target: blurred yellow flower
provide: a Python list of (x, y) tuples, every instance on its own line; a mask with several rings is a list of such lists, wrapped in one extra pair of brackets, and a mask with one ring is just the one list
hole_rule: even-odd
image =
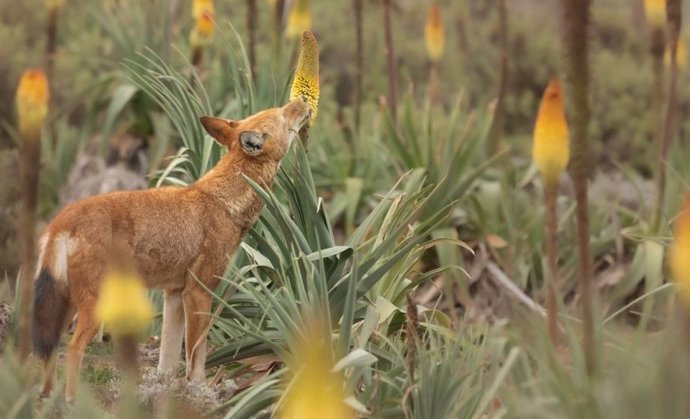
[(193, 0), (192, 11), (192, 17), (197, 21), (203, 14), (209, 14), (212, 18), (215, 14), (214, 4), (213, 0)]
[(330, 334), (327, 326), (319, 325), (319, 319), (324, 316), (312, 316), (317, 318), (307, 332), (308, 338), (303, 341), (296, 353), (296, 362), (291, 368), (291, 375), (278, 418), (283, 419), (354, 419), (354, 412), (345, 402), (345, 394), (343, 389), (344, 379), (342, 372), (333, 372), (334, 364), (332, 353)]
[(686, 304), (690, 307), (690, 197), (687, 197), (685, 203), (684, 208), (676, 220), (674, 228), (674, 234), (675, 240), (671, 247), (668, 261), (673, 280), (678, 284), (680, 294)]
[(193, 48), (201, 47), (209, 44), (213, 39), (215, 28), (215, 24), (212, 13), (206, 12), (199, 16), (196, 20), (195, 25), (190, 34), (190, 43)]
[(129, 336), (142, 334), (153, 316), (153, 309), (143, 285), (139, 277), (114, 270), (104, 276), (98, 301), (96, 307), (96, 316), (114, 336)]
[(318, 111), (318, 103), (320, 94), (319, 77), (319, 50), (318, 43), (313, 33), (309, 31), (305, 31), (302, 35), (301, 49), (293, 82), (291, 88), (290, 101), (300, 96), (306, 96), (312, 111), (311, 122), (315, 121)]
[(19, 132), (23, 137), (36, 135), (40, 133), (48, 111), (49, 93), (48, 81), (44, 72), (39, 69), (28, 69), (23, 72), (20, 80), (16, 94), (16, 104)]
[(569, 134), (568, 127), (565, 117), (563, 88), (558, 78), (552, 78), (547, 87), (541, 102), (535, 126), (533, 144), (533, 159), (547, 184), (556, 184), (569, 161)]
[(312, 18), (310, 8), (310, 0), (295, 0), (294, 4), (289, 15), (286, 33), (288, 37), (295, 37), (300, 36), (303, 32), (311, 30), (312, 22)]
[(666, 19), (666, 0), (644, 0), (644, 7), (646, 16), (649, 23), (653, 26), (659, 28), (664, 26)]
[(442, 57), (444, 52), (445, 42), (444, 26), (442, 22), (440, 5), (438, 2), (434, 2), (429, 11), (425, 28), (425, 37), (427, 52), (430, 60), (437, 63)]

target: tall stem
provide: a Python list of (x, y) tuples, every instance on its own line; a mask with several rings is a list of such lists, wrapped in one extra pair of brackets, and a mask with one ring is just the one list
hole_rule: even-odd
[(546, 298), (547, 320), (547, 327), (550, 339), (554, 347), (559, 343), (558, 324), (558, 300), (556, 288), (558, 280), (557, 247), (557, 215), (556, 206), (558, 190), (558, 183), (548, 182), (545, 186), (544, 192), (546, 223), (546, 240), (547, 260), (549, 272), (548, 278), (546, 282)]
[(654, 138), (657, 145), (657, 165), (655, 173), (655, 177), (657, 190), (657, 199), (653, 210), (652, 219), (650, 227), (652, 232), (657, 232), (658, 230), (661, 218), (661, 207), (663, 204), (666, 180), (664, 148), (663, 117), (664, 112), (663, 107), (664, 76), (663, 59), (665, 47), (664, 33), (662, 28), (653, 28), (651, 37), (650, 53), (652, 57), (653, 85), (653, 116)]
[(398, 83), (396, 59), (392, 31), (391, 0), (383, 0), (384, 14), (384, 25), (387, 65), (389, 85), (389, 107), (391, 111), (391, 115), (394, 123), (397, 124), (397, 91)]
[(256, 46), (257, 12), (256, 0), (247, 0), (247, 12), (246, 16), (247, 20), (248, 40), (248, 52), (252, 77), (253, 79), (256, 75)]
[(19, 300), (20, 310), (18, 325), (18, 345), (19, 357), (22, 362), (26, 360), (31, 351), (30, 345), (31, 315), (33, 295), (33, 284), (35, 264), (35, 232), (40, 156), (40, 130), (22, 137), (20, 149), (20, 169), (21, 197), (23, 206), (20, 221), (22, 261), (22, 269), (19, 286), (20, 296)]
[(276, 0), (274, 14), (274, 21), (273, 25), (274, 29), (274, 67), (277, 71), (277, 69), (282, 57), (282, 48), (283, 42), (282, 38), (283, 34), (283, 19), (285, 4), (285, 0)]
[(499, 20), (498, 24), (500, 48), (499, 71), (499, 81), (496, 105), (490, 135), (490, 151), (493, 156), (498, 150), (503, 133), (505, 114), (505, 98), (508, 73), (508, 28), (506, 0), (496, 0), (497, 4)]
[(588, 191), (589, 162), (590, 158), (588, 132), (590, 117), (589, 94), (588, 39), (589, 16), (591, 0), (563, 0), (564, 49), (566, 53), (566, 70), (573, 113), (572, 120), (571, 162), (570, 169), (573, 179), (576, 202), (575, 212), (577, 229), (578, 280), (584, 333), (583, 346), (587, 371), (591, 375), (596, 371), (596, 361), (592, 296), (591, 266), (589, 240)]
[(363, 19), (362, 0), (354, 0), (353, 4), (355, 21), (356, 41), (356, 48), (355, 59), (356, 63), (355, 78), (355, 96), (354, 100), (355, 110), (355, 127), (358, 132), (360, 128), (361, 116), (361, 110), (363, 87)]
[(670, 83), (669, 88), (663, 121), (660, 131), (659, 152), (659, 157), (657, 163), (657, 199), (653, 224), (654, 231), (658, 231), (660, 225), (662, 209), (663, 208), (666, 186), (666, 165), (668, 153), (673, 137), (677, 107), (677, 80), (678, 76), (677, 45), (679, 40), (682, 23), (682, 13), (681, 0), (666, 0), (666, 7), (669, 31), (670, 68)]
[(429, 99), (431, 104), (435, 105), (439, 103), (438, 87), (438, 71), (439, 64), (438, 66), (438, 61), (433, 60), (430, 61), (429, 82)]

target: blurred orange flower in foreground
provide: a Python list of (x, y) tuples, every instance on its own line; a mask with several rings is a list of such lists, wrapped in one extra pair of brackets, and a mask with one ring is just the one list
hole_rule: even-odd
[(38, 69), (26, 69), (22, 75), (19, 84), (16, 95), (16, 103), (19, 131), (22, 136), (33, 135), (40, 133), (42, 127), (48, 111), (49, 91), (47, 78), (42, 70)]
[(687, 197), (685, 203), (683, 211), (681, 212), (675, 222), (674, 233), (674, 242), (670, 250), (668, 263), (673, 278), (678, 285), (681, 296), (686, 304), (690, 307), (690, 197)]
[(557, 78), (552, 78), (547, 87), (541, 102), (534, 132), (533, 149), (533, 159), (540, 171), (546, 183), (554, 184), (558, 182), (562, 173), (568, 165), (569, 157), (569, 131), (565, 116), (563, 87)]

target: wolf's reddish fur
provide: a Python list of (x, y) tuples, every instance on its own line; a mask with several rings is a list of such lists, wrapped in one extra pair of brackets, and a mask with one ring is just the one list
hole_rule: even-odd
[(34, 344), (36, 353), (45, 360), (44, 394), (54, 386), (56, 349), (61, 332), (73, 316), (77, 314), (77, 327), (67, 349), (66, 398), (71, 401), (75, 396), (83, 350), (100, 327), (93, 314), (103, 275), (108, 268), (110, 252), (115, 244), (125, 249), (147, 286), (164, 289), (164, 314), (159, 369), (171, 369), (178, 361), (184, 330), (187, 379), (203, 379), (206, 354), (206, 338), (211, 296), (195, 278), (211, 289), (215, 288), (231, 257), (260, 212), (262, 201), (241, 176), (246, 176), (261, 184), (270, 186), (290, 143), (309, 118), (309, 109), (304, 99), (297, 99), (280, 108), (269, 109), (240, 121), (204, 117), (200, 120), (208, 132), (220, 143), (228, 148), (228, 152), (213, 169), (197, 182), (185, 188), (160, 188), (141, 191), (119, 192), (93, 197), (73, 204), (62, 210), (46, 228), (41, 238), (34, 308)]

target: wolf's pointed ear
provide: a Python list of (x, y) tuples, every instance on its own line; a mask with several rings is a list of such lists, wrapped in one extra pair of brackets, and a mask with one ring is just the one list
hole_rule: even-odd
[(220, 144), (229, 147), (233, 141), (234, 131), (238, 124), (236, 121), (223, 119), (207, 116), (202, 116), (199, 120), (209, 134)]

